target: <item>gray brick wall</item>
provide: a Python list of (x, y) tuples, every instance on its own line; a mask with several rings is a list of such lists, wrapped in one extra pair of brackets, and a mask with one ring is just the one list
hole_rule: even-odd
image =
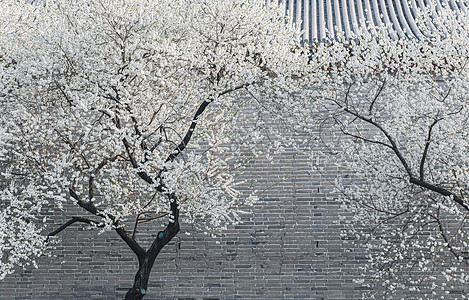
[[(332, 167), (325, 176), (310, 172), (305, 155), (288, 152), (269, 162), (258, 159), (252, 164), (245, 176), (249, 183), (255, 180), (258, 188), (265, 190), (261, 195), (261, 200), (250, 208), (251, 212), (243, 216), (243, 223), (229, 228), (222, 235), (214, 237), (197, 232), (193, 227), (183, 225), (181, 232), (162, 252), (157, 259), (150, 279), (148, 299), (356, 299), (361, 297), (362, 288), (351, 282), (364, 255), (354, 246), (339, 236), (344, 225), (338, 222), (338, 216), (343, 213), (329, 191), (327, 177), (337, 176), (337, 170)], [(0, 282), (0, 299), (120, 299), (132, 284), (137, 265), (134, 255), (114, 232), (98, 235), (96, 231), (85, 230), (80, 224), (67, 229), (61, 236), (62, 241), (53, 252), (55, 257), (41, 259), (39, 269), (29, 268), (19, 271)], [(150, 224), (142, 230), (155, 234), (159, 231)], [(53, 221), (59, 224), (66, 216), (59, 216)], [(78, 213), (74, 208), (69, 208), (69, 214)]]

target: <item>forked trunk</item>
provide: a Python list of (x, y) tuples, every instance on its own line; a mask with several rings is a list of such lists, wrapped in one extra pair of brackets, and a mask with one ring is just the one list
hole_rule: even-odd
[(179, 221), (179, 211), (175, 200), (171, 204), (171, 209), (174, 220), (168, 224), (164, 231), (158, 232), (157, 236), (148, 250), (145, 254), (138, 257), (139, 261), (139, 268), (135, 276), (133, 287), (126, 292), (125, 300), (141, 300), (147, 293), (147, 289), (150, 273), (153, 266), (154, 262), (161, 250), (180, 230)]

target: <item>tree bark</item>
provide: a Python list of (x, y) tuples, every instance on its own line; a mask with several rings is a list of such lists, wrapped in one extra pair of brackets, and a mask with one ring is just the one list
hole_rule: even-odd
[(167, 226), (163, 231), (158, 232), (157, 236), (148, 250), (144, 255), (138, 257), (139, 261), (139, 267), (135, 277), (133, 287), (129, 289), (125, 296), (125, 300), (141, 300), (147, 293), (148, 282), (151, 270), (154, 264), (154, 262), (161, 250), (180, 230), (179, 221), (179, 211), (174, 194), (169, 197), (173, 201), (171, 204), (171, 213), (174, 220), (171, 220)]

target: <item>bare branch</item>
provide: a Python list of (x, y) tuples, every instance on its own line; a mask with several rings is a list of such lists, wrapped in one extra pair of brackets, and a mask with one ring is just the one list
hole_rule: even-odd
[(139, 223), (143, 223), (154, 220), (159, 219), (168, 215), (170, 214), (167, 211), (166, 213), (162, 213), (157, 215), (156, 216), (142, 219), (140, 219)]
[(385, 136), (388, 140), (390, 142), (392, 151), (394, 152), (400, 161), (403, 166), (409, 177), (413, 177), (412, 172), (407, 162), (403, 156), (398, 148), (396, 143), (389, 133), (379, 124), (373, 120), (373, 119), (362, 116), (356, 112), (352, 111), (347, 108), (344, 108), (344, 111), (374, 126), (380, 130)]
[(345, 130), (345, 129), (341, 127), (340, 129), (343, 134), (357, 139), (362, 140), (369, 143), (378, 144), (389, 148), (392, 149), (392, 146), (388, 144), (378, 141), (365, 138), (361, 136), (350, 133), (346, 131)]

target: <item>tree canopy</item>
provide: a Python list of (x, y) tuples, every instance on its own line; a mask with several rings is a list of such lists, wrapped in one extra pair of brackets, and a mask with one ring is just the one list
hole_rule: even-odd
[[(289, 74), (302, 58), (291, 50), (299, 47), (300, 31), (287, 20), (282, 9), (276, 6), (265, 7), (263, 1), (192, 1), (104, 0), (100, 1), (50, 1), (24, 5), (14, 1), (0, 1), (0, 84), (1, 172), (0, 255), (0, 278), (13, 271), (15, 265), (34, 263), (48, 246), (49, 237), (77, 222), (105, 230), (115, 230), (135, 253), (150, 269), (158, 252), (179, 230), (179, 214), (184, 215), (184, 222), (196, 222), (213, 229), (221, 229), (238, 220), (237, 213), (241, 205), (252, 203), (257, 197), (242, 195), (235, 187), (239, 182), (232, 173), (253, 153), (258, 153), (263, 134), (257, 126), (249, 126), (247, 88), (267, 89), (266, 81)], [(40, 213), (45, 210), (61, 208), (71, 202), (83, 208), (89, 217), (74, 216), (60, 227), (54, 229)], [(169, 221), (147, 251), (136, 241), (137, 224), (164, 217)], [(127, 221), (135, 222), (133, 234), (124, 227)]]

